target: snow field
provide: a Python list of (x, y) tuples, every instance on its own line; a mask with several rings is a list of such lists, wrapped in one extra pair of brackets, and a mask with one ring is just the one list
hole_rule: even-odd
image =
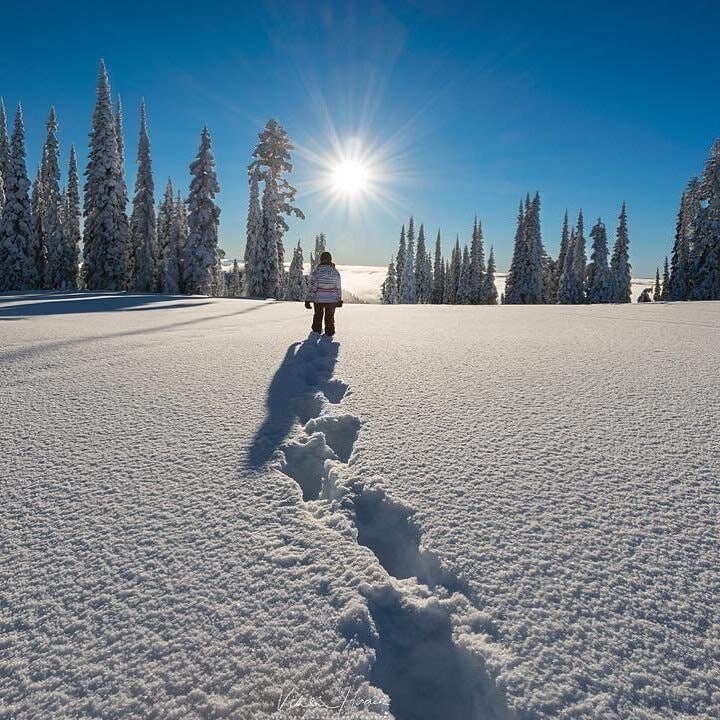
[[(563, 307), (430, 307), (346, 306), (337, 314), (339, 343), (303, 338), (311, 316), (297, 303), (76, 294), (0, 297), (0, 411), (6, 419), (0, 470), (4, 501), (0, 514), (0, 718), (118, 715), (125, 717), (328, 717), (328, 709), (303, 707), (311, 702), (335, 706), (335, 716), (417, 718), (713, 718), (720, 711), (719, 532), (717, 416), (720, 306), (714, 303)], [(348, 691), (353, 702), (336, 709)]]

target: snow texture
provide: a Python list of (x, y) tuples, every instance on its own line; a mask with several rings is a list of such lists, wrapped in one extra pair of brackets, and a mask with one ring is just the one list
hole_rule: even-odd
[(119, 294), (68, 293), (0, 296), (2, 411), (6, 449), (0, 456), (3, 499), (0, 523), (0, 717), (355, 718), (408, 720), (498, 718), (712, 718), (720, 713), (720, 664), (718, 538), (720, 455), (716, 440), (720, 304), (470, 307), (347, 305), (337, 314), (340, 343), (303, 335), (309, 314), (297, 303)]

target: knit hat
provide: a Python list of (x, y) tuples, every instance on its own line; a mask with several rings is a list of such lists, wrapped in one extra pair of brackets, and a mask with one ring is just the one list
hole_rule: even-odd
[(328, 251), (323, 251), (320, 256), (320, 263), (323, 264), (331, 264), (332, 262), (332, 256), (330, 252)]

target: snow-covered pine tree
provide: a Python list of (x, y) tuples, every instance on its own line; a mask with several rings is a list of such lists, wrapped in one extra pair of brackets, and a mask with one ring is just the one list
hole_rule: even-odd
[(452, 283), (450, 265), (447, 259), (443, 260), (444, 269), (443, 273), (444, 279), (443, 304), (451, 304), (454, 302), (452, 292)]
[(458, 284), (457, 299), (457, 304), (467, 305), (472, 303), (471, 264), (469, 251), (466, 244), (463, 250)]
[(669, 298), (669, 287), (670, 283), (669, 276), (669, 267), (668, 256), (665, 257), (662, 281), (661, 295), (660, 299), (663, 301), (667, 301)]
[(597, 222), (593, 228), (590, 235), (593, 241), (591, 259), (587, 274), (587, 303), (607, 303), (612, 302), (614, 294), (614, 285), (608, 263), (607, 235), (604, 223), (599, 217)]
[(180, 292), (184, 292), (184, 259), (185, 249), (189, 233), (187, 204), (178, 189), (176, 196), (175, 205), (175, 212), (173, 228), (178, 257), (179, 274), (178, 281), (178, 287)]
[(578, 304), (583, 302), (582, 282), (578, 274), (578, 265), (575, 261), (576, 239), (575, 229), (572, 228), (570, 233), (563, 271), (558, 288), (558, 297), (557, 302), (560, 304)]
[(225, 251), (219, 248), (217, 250), (217, 260), (212, 272), (212, 281), (210, 294), (214, 297), (227, 297), (227, 285), (226, 274), (223, 267), (222, 261), (225, 256)]
[(398, 249), (395, 265), (398, 283), (398, 297), (400, 297), (402, 286), (402, 281), (404, 270), (405, 258), (407, 253), (406, 242), (405, 226), (403, 223), (401, 231)]
[(32, 221), (32, 212), (29, 194), (30, 183), (27, 174), (25, 158), (25, 139), (22, 106), (18, 104), (10, 146), (10, 156), (9, 167), (5, 180), (5, 202), (0, 219), (0, 288), (4, 290), (21, 290), (32, 286), (35, 276), (35, 270), (31, 266), (28, 250), (32, 243), (33, 228)]
[[(276, 214), (274, 230), (267, 225), (268, 230), (277, 242), (276, 254), (280, 276), (284, 273), (284, 253), (282, 238), (288, 227), (284, 217), (293, 215), (304, 220), (304, 215), (300, 209), (294, 206), (296, 190), (288, 181), (286, 175), (292, 172), (291, 152), (294, 148), (286, 132), (275, 119), (270, 119), (259, 135), (259, 141), (252, 154), (253, 160), (248, 169), (250, 173), (257, 168), (259, 179), (274, 186), (272, 191), (273, 205)], [(273, 263), (272, 259), (259, 260), (267, 267)], [(263, 207), (263, 228), (266, 227), (265, 209)], [(267, 237), (262, 246), (268, 248)], [(278, 285), (283, 278), (279, 277)]]
[(7, 129), (7, 117), (3, 98), (0, 97), (0, 213), (5, 201), (5, 178), (8, 177), (10, 169), (10, 146)]
[(449, 294), (450, 298), (449, 302), (452, 304), (457, 304), (460, 302), (458, 297), (462, 263), (462, 253), (459, 242), (459, 235), (456, 235), (456, 242), (452, 252), (449, 268)]
[(427, 264), (427, 252), (425, 242), (424, 226), (422, 223), (419, 230), (415, 264), (415, 276), (417, 299), (417, 303), (429, 303), (432, 299), (432, 277), (431, 270)]
[(688, 251), (688, 264), (687, 268), (688, 288), (688, 299), (693, 299), (693, 290), (696, 284), (696, 275), (699, 265), (701, 245), (698, 234), (698, 230), (705, 211), (702, 185), (699, 178), (694, 177), (687, 183), (686, 190), (687, 201), (684, 209), (683, 218), (685, 241)]
[(293, 253), (293, 257), (289, 268), (286, 292), (286, 299), (292, 301), (305, 301), (307, 294), (307, 287), (304, 272), (304, 262), (303, 251), (299, 239), (298, 243)]
[(241, 276), (237, 258), (234, 258), (231, 276), (231, 281), (228, 295), (231, 297), (240, 297), (242, 292)]
[(585, 289), (587, 266), (586, 243), (584, 233), (584, 220), (582, 211), (580, 209), (576, 226), (575, 247), (573, 254), (574, 260), (576, 264), (576, 274), (580, 284), (580, 289), (581, 299), (577, 302), (584, 302), (585, 298)]
[(720, 300), (720, 137), (713, 145), (701, 179), (700, 190), (700, 198), (704, 205), (698, 213), (693, 234), (692, 255), (693, 261), (691, 299), (700, 300)]
[(157, 216), (157, 230), (158, 252), (157, 270), (158, 284), (160, 292), (168, 294), (177, 294), (180, 289), (180, 251), (178, 246), (179, 230), (177, 207), (172, 182), (168, 179), (162, 203), (160, 205)]
[(326, 251), (326, 238), (325, 234), (321, 232), (315, 238), (315, 244), (314, 263), (311, 268), (312, 271), (319, 265), (320, 261), (320, 257), (322, 253)]
[(488, 259), (486, 271), (483, 276), (483, 283), (481, 288), (480, 303), (488, 305), (495, 305), (498, 301), (498, 295), (495, 283), (494, 275), (496, 270), (493, 247), (491, 245), (490, 253)]
[(259, 191), (259, 170), (254, 166), (249, 172), (249, 201), (246, 231), (245, 266), (245, 292), (250, 297), (260, 297), (264, 291), (264, 278), (262, 273), (263, 261), (262, 263), (263, 244), (262, 229), (263, 225)]
[(398, 300), (397, 275), (392, 258), (388, 266), (385, 280), (382, 285), (381, 290), (381, 302), (384, 304), (397, 304)]
[(30, 244), (27, 251), (30, 265), (31, 278), (26, 287), (30, 289), (37, 289), (47, 286), (47, 245), (43, 226), (44, 222), (44, 199), (43, 178), (45, 162), (43, 148), (43, 158), (37, 170), (31, 193), (30, 199), (33, 223)]
[(70, 151), (68, 173), (68, 182), (67, 189), (64, 195), (63, 226), (63, 234), (65, 250), (62, 265), (62, 270), (58, 272), (58, 276), (62, 278), (61, 289), (78, 289), (80, 279), (79, 264), (81, 237), (80, 226), (81, 209), (80, 204), (79, 177), (75, 147), (71, 144)]
[(84, 274), (86, 287), (91, 290), (124, 290), (127, 286), (129, 243), (128, 220), (125, 212), (126, 196), (124, 177), (119, 153), (116, 119), (113, 114), (109, 82), (104, 63), (101, 59), (98, 73), (97, 96), (90, 137), (90, 146), (84, 191)]
[(213, 200), (220, 189), (217, 178), (210, 134), (206, 126), (202, 129), (200, 145), (197, 156), (189, 166), (192, 177), (189, 196), (188, 235), (183, 254), (183, 284), (185, 293), (194, 294), (209, 295), (212, 291), (220, 255), (218, 247), (218, 229), (220, 209)]
[(542, 303), (547, 304), (555, 304), (557, 301), (557, 280), (556, 263), (548, 253), (543, 248), (542, 265)]
[(631, 303), (631, 266), (629, 260), (629, 241), (626, 206), (623, 202), (616, 232), (616, 238), (610, 262), (610, 269), (613, 292), (613, 303)]
[(652, 288), (645, 288), (640, 294), (637, 299), (637, 303), (647, 303), (652, 302), (651, 293)]
[(564, 270), (569, 241), (569, 230), (568, 211), (566, 210), (564, 215), (559, 252), (557, 261), (555, 265), (555, 283), (556, 293), (559, 288), (560, 280)]
[(471, 294), (471, 303), (476, 304), (480, 303), (481, 290), (485, 271), (485, 264), (482, 225), (475, 215), (472, 234), (470, 252), (470, 272)]
[(535, 196), (526, 215), (525, 226), (528, 248), (527, 291), (525, 302), (532, 304), (539, 304), (543, 302), (543, 257), (545, 253), (542, 241), (540, 218), (540, 197), (538, 191)]
[(275, 184), (266, 181), (262, 198), (262, 231), (256, 253), (257, 262), (256, 266), (261, 279), (261, 289), (258, 296), (268, 298), (279, 298), (281, 286), (281, 278), (278, 253), (277, 225), (276, 221), (278, 200), (275, 191)]
[(417, 292), (414, 263), (415, 259), (414, 236), (414, 221), (412, 215), (408, 226), (406, 250), (403, 268), (403, 274), (401, 282), (400, 297), (400, 302), (404, 304), (413, 304), (417, 302)]
[(690, 288), (689, 277), (689, 247), (685, 230), (684, 218), (686, 214), (687, 194), (683, 192), (681, 198), (676, 225), (676, 232), (670, 264), (670, 278), (668, 299), (676, 301), (688, 300)]
[(661, 298), (661, 288), (660, 279), (659, 268), (656, 268), (656, 274), (655, 281), (653, 289), (653, 302), (659, 302)]
[(439, 228), (437, 235), (435, 247), (434, 267), (433, 276), (433, 293), (432, 302), (435, 304), (442, 304), (443, 300), (445, 283), (444, 270), (444, 263), (442, 254), (441, 239), (441, 234)]
[(525, 227), (526, 215), (521, 198), (519, 207), (512, 259), (507, 275), (504, 296), (506, 304), (520, 304), (526, 302), (527, 290), (528, 246), (526, 239), (527, 235)]
[(47, 286), (52, 289), (67, 289), (67, 267), (68, 251), (64, 234), (64, 230), (61, 220), (62, 211), (61, 206), (59, 145), (57, 137), (57, 131), (58, 125), (54, 107), (52, 107), (46, 124), (47, 134), (43, 155), (42, 187), (43, 191), (43, 220), (42, 224), (47, 248), (47, 268), (46, 272)]
[(150, 143), (147, 130), (147, 120), (145, 103), (143, 99), (140, 109), (140, 126), (137, 156), (137, 169), (133, 207), (130, 223), (130, 237), (131, 259), (130, 263), (131, 283), (134, 290), (140, 292), (155, 292), (162, 283), (159, 277), (157, 266), (158, 255), (154, 192), (154, 185), (150, 152)]

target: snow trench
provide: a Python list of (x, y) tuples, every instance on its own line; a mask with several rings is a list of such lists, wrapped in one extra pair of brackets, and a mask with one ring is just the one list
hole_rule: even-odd
[(351, 457), (363, 423), (356, 415), (336, 411), (351, 388), (333, 375), (340, 345), (327, 339), (311, 335), (306, 341), (291, 345), (268, 390), (267, 416), (248, 453), (250, 464), (261, 464), (273, 458), (278, 468), (297, 483), (311, 512), (317, 517), (341, 512), (348, 522), (334, 524), (340, 532), (347, 531), (354, 541), (372, 551), (389, 578), (387, 583), (362, 583), (359, 588), (364, 603), (352, 605), (344, 613), (339, 630), (348, 641), (371, 647), (376, 655), (367, 679), (388, 696), (390, 712), (399, 720), (501, 720), (518, 718), (508, 707), (503, 693), (490, 676), (479, 647), (491, 640), (478, 620), (482, 615), (472, 604), (468, 585), (429, 550), (421, 546), (422, 530), (414, 518), (415, 510), (390, 498), (379, 479), (362, 479), (351, 476)]

